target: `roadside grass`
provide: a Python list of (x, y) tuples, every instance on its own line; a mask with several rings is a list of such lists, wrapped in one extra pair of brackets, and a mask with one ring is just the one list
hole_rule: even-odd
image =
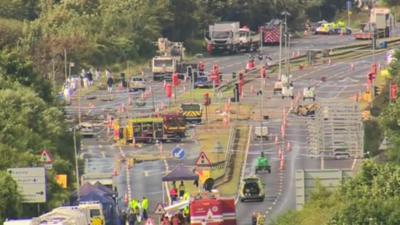
[[(180, 102), (181, 101), (185, 101), (202, 102), (204, 98), (204, 94), (209, 93), (210, 98), (211, 96), (212, 101), (218, 101), (218, 97), (216, 91), (215, 93), (213, 89), (195, 89), (191, 91), (188, 91), (179, 96), (177, 96)], [(232, 89), (229, 89), (222, 92), (222, 96), (220, 96), (221, 99), (231, 95), (233, 98), (233, 94)]]
[(233, 173), (231, 178), (232, 179), (218, 187), (219, 192), (223, 196), (235, 196), (237, 193), (237, 191), (241, 176), (243, 162), (244, 160), (249, 128), (248, 126), (239, 126), (240, 134), (240, 138), (238, 144), (238, 148), (236, 154), (236, 156), (234, 162), (234, 166)]
[[(216, 114), (214, 118), (212, 114), (208, 123), (197, 128), (196, 133), (196, 138), (199, 142), (200, 146), (200, 151), (204, 151), (212, 163), (224, 160), (225, 154), (227, 147), (230, 131), (229, 127), (225, 127), (221, 120), (219, 122)], [(233, 174), (231, 180), (217, 188), (222, 196), (231, 196), (235, 195), (239, 182), (244, 156), (245, 148), (247, 143), (248, 131), (248, 126), (239, 126), (240, 134), (240, 139), (238, 145), (239, 149), (235, 157)], [(240, 115), (238, 115), (238, 119), (250, 118), (251, 114), (251, 106), (246, 105), (242, 105), (240, 111)], [(187, 190), (193, 195), (197, 194), (202, 188), (195, 187), (191, 181), (185, 182), (186, 191)], [(223, 168), (216, 168), (211, 170), (211, 177), (215, 179), (216, 178), (222, 176), (225, 172)], [(214, 151), (218, 140), (223, 148), (223, 153), (218, 154)], [(219, 106), (210, 106), (213, 110), (209, 111), (217, 110)], [(237, 108), (234, 107), (230, 109), (233, 111)]]

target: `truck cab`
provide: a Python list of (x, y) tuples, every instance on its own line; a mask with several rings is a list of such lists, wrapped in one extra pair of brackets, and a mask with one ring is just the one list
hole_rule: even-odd
[(177, 66), (177, 62), (173, 57), (167, 56), (157, 56), (152, 59), (152, 67), (153, 79), (156, 80), (172, 79), (172, 75), (174, 72)]
[(195, 103), (184, 103), (182, 104), (181, 105), (181, 112), (184, 118), (187, 122), (196, 123), (201, 123), (202, 119), (202, 109), (201, 104)]
[(231, 53), (235, 53), (239, 51), (239, 30), (240, 26), (239, 22), (222, 22), (218, 23), (213, 24), (215, 25), (210, 25), (208, 33), (205, 38), (207, 45), (207, 50), (209, 54), (213, 54), (214, 52), (221, 51), (219, 52), (227, 51)]
[(78, 205), (79, 210), (85, 214), (86, 214), (87, 218), (89, 218), (91, 223), (89, 224), (94, 225), (104, 225), (105, 223), (105, 217), (103, 211), (102, 205), (98, 202), (80, 202), (79, 207)]

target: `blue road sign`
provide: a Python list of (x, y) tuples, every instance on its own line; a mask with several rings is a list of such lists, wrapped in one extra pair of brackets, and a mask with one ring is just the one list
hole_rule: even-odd
[(185, 153), (184, 149), (181, 148), (177, 146), (178, 147), (176, 147), (172, 150), (172, 154), (174, 158), (176, 158), (180, 160), (183, 160), (185, 156)]

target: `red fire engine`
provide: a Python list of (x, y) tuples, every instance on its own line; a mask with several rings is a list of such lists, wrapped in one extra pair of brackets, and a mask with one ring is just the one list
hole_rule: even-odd
[(262, 36), (263, 44), (268, 45), (276, 45), (280, 43), (280, 28), (281, 20), (275, 19), (265, 24), (265, 26), (260, 27), (261, 33), (262, 31)]
[(235, 203), (233, 198), (216, 198), (211, 196), (209, 197), (204, 197), (197, 199), (192, 200), (190, 203), (190, 217), (191, 225), (205, 225), (203, 224), (212, 225), (235, 225), (237, 224), (236, 220), (236, 216)]

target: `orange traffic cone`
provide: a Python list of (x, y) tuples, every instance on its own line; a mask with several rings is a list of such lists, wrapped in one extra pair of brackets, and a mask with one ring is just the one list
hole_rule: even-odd
[(355, 71), (355, 67), (354, 63), (351, 63), (350, 66), (351, 71)]
[(328, 60), (328, 65), (331, 65), (332, 63), (332, 61), (330, 57)]
[(128, 194), (126, 193), (124, 197), (124, 203), (127, 205), (129, 201)]
[(132, 97), (133, 96), (129, 95), (128, 100), (128, 105), (132, 105), (133, 103)]
[(281, 136), (283, 140), (285, 136), (285, 128), (282, 124), (281, 129)]
[(284, 162), (285, 164), (284, 159), (284, 155), (282, 154), (280, 158), (280, 170), (284, 170)]
[(278, 144), (278, 136), (275, 136), (275, 140), (274, 143), (277, 144)]
[(289, 151), (287, 152), (291, 151), (291, 146), (290, 142), (287, 142), (286, 151)]

